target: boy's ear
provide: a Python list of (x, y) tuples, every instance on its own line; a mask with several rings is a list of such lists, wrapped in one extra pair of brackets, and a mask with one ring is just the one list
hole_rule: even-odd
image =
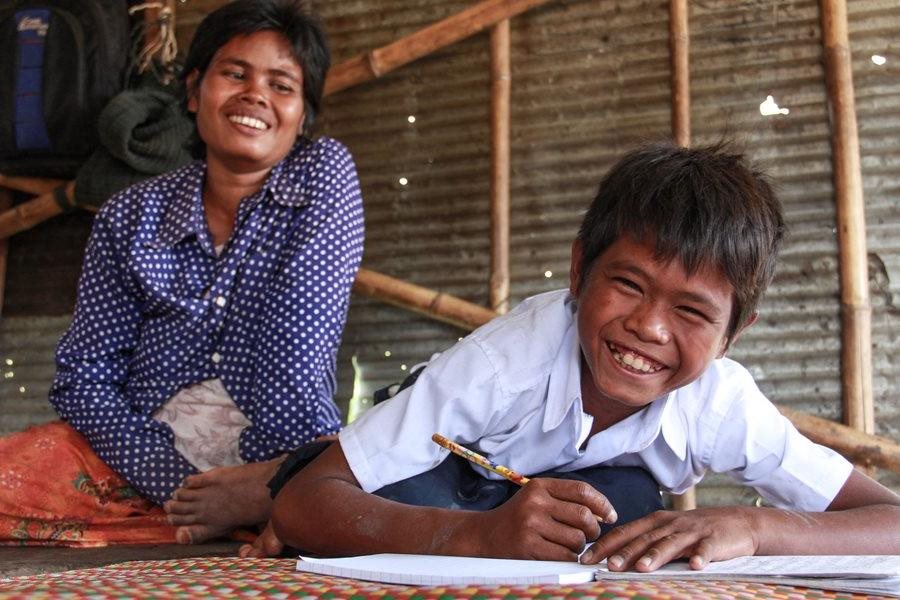
[(187, 75), (185, 82), (187, 97), (187, 108), (190, 113), (197, 113), (199, 106), (199, 73), (196, 69)]
[(730, 339), (726, 340), (724, 346), (718, 356), (718, 358), (724, 357), (732, 345), (736, 343), (744, 331), (755, 323), (758, 318), (758, 312), (754, 312), (748, 319), (746, 323), (740, 327)]
[(571, 252), (570, 277), (570, 291), (572, 295), (577, 297), (580, 287), (583, 258), (582, 244), (577, 237), (572, 243)]

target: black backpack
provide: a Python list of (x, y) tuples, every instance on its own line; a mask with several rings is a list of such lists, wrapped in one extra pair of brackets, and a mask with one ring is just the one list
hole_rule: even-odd
[(125, 87), (131, 56), (130, 23), (127, 0), (4, 0), (0, 4), (0, 173), (8, 175), (26, 175), (71, 178), (79, 166), (97, 146), (97, 117), (106, 103)]

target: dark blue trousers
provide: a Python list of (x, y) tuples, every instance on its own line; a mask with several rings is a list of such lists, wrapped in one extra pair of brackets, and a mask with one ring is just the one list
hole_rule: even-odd
[[(411, 505), (456, 509), (485, 511), (496, 507), (508, 500), (520, 487), (507, 480), (492, 480), (484, 478), (471, 468), (470, 462), (451, 453), (440, 465), (426, 472), (384, 487), (372, 493), (384, 498)], [(663, 507), (658, 484), (646, 470), (638, 467), (592, 467), (570, 472), (549, 472), (533, 476), (584, 481), (591, 485), (609, 499), (618, 514), (618, 521), (613, 525), (602, 525), (602, 534), (613, 527), (639, 518)], [(269, 486), (273, 497), (287, 481), (327, 447), (331, 442), (312, 442), (301, 447), (285, 459)]]

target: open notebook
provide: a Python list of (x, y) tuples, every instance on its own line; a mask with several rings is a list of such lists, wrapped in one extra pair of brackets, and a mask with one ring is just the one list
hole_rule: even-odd
[(606, 579), (652, 580), (664, 578), (675, 579), (717, 579), (742, 580), (803, 586), (843, 591), (893, 595), (900, 595), (900, 556), (770, 556), (746, 557), (713, 563), (701, 571), (694, 571), (685, 563), (674, 563), (652, 573), (614, 573), (607, 570), (604, 564), (592, 565), (564, 562), (494, 559), (403, 554), (379, 554), (374, 555), (329, 559), (300, 557), (296, 567), (300, 571), (380, 582), (413, 585), (487, 585), (574, 584)]

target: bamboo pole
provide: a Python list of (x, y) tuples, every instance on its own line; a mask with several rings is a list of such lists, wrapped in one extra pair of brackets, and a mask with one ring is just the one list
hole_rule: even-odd
[(3, 240), (15, 234), (33, 227), (38, 224), (71, 208), (75, 208), (74, 199), (74, 181), (66, 182), (64, 192), (66, 205), (61, 204), (60, 200), (53, 190), (3, 211), (0, 215), (0, 240)]
[(670, 43), (672, 111), (671, 118), (672, 135), (675, 142), (681, 146), (686, 147), (690, 146), (690, 101), (689, 38), (688, 13), (687, 0), (670, 0)]
[(485, 0), (469, 8), (382, 47), (344, 61), (330, 70), (325, 83), (324, 94), (328, 95), (373, 79), (415, 60), (537, 6), (544, 4), (550, 0)]
[(490, 184), (491, 206), (491, 239), (490, 308), (503, 315), (509, 308), (510, 277), (509, 273), (510, 213), (510, 109), (511, 87), (510, 52), (510, 20), (503, 20), (492, 28), (490, 38), (491, 60), (491, 180)]
[(358, 273), (353, 287), (353, 291), (381, 300), (390, 304), (416, 312), (461, 328), (471, 330), (492, 319), (497, 314), (482, 306), (468, 302), (457, 297), (432, 290), (361, 267)]
[(843, 421), (851, 427), (869, 433), (874, 432), (874, 415), (871, 346), (871, 308), (869, 296), (866, 232), (862, 181), (846, 8), (845, 0), (820, 0), (828, 97), (832, 120), (832, 148), (840, 265), (842, 333), (842, 383)]
[(33, 195), (40, 195), (51, 191), (65, 183), (65, 180), (59, 179), (40, 178), (19, 176), (11, 176), (0, 174), (0, 187), (3, 187)]
[[(690, 146), (690, 101), (689, 42), (688, 9), (687, 0), (670, 0), (669, 10), (670, 14), (669, 33), (671, 71), (671, 126), (673, 139), (678, 146), (686, 147)], [(681, 494), (672, 497), (674, 510), (691, 510), (697, 507), (696, 489), (691, 487)]]
[(857, 464), (866, 467), (878, 467), (900, 473), (900, 444), (890, 439), (872, 435), (839, 423), (783, 407), (778, 405), (779, 410), (805, 435), (817, 443), (829, 446)]
[[(4, 238), (0, 238), (0, 316), (2, 316), (5, 294), (5, 288), (7, 267), (8, 247), (8, 241)], [(0, 211), (5, 211), (11, 208), (13, 204), (12, 200), (13, 196), (12, 192), (8, 189), (4, 187), (0, 187)]]

